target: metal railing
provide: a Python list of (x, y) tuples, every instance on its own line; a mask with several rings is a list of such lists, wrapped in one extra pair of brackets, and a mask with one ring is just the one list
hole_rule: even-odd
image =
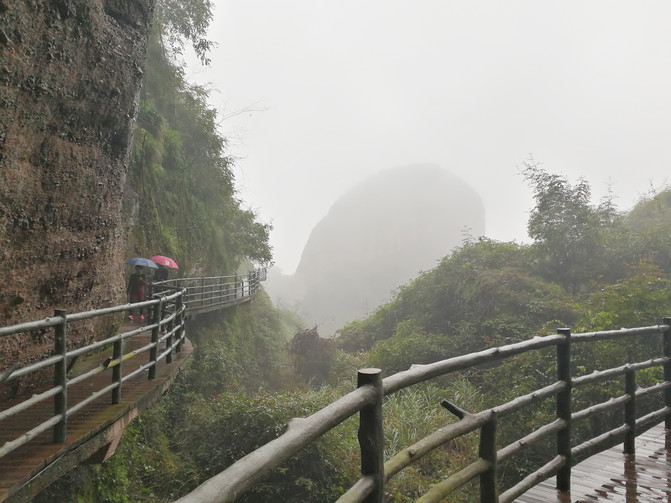
[[(185, 319), (188, 312), (224, 308), (237, 303), (248, 301), (258, 288), (264, 273), (251, 270), (248, 275), (199, 278), (182, 278), (150, 285), (151, 300), (84, 312), (69, 314), (64, 310), (55, 310), (54, 316), (39, 320), (0, 328), (0, 336), (27, 336), (53, 329), (53, 355), (27, 365), (15, 364), (0, 372), (0, 385), (37, 373), (53, 369), (54, 386), (10, 406), (0, 412), (0, 429), (4, 421), (46, 400), (54, 400), (54, 415), (0, 447), (0, 458), (29, 442), (39, 435), (53, 428), (53, 443), (66, 442), (68, 418), (104, 395), (110, 394), (110, 404), (120, 403), (123, 384), (146, 370), (149, 381), (156, 378), (157, 364), (164, 359), (167, 365), (171, 363), (173, 352), (180, 352), (186, 336)], [(119, 316), (115, 323), (120, 326), (120, 317), (140, 309), (150, 312), (147, 324), (68, 351), (68, 329), (79, 322), (105, 316)], [(68, 405), (68, 388), (108, 370), (112, 370), (110, 384), (94, 391), (80, 402)], [(102, 353), (112, 351), (105, 361), (72, 378), (68, 378), (68, 370), (79, 357)], [(124, 353), (124, 341), (141, 334), (150, 335), (150, 341), (143, 346)], [(123, 363), (148, 352), (148, 361), (127, 374), (123, 374)]]
[(227, 307), (250, 299), (258, 289), (261, 281), (265, 280), (265, 270), (251, 270), (245, 275), (213, 276), (209, 277), (187, 278), (181, 278), (152, 283), (151, 288), (153, 292), (160, 292), (166, 289), (182, 288), (186, 290), (184, 301), (189, 307), (190, 312), (202, 312)]
[[(53, 367), (54, 386), (14, 405), (0, 412), (0, 428), (3, 421), (46, 400), (52, 399), (54, 403), (54, 415), (17, 438), (7, 442), (0, 447), (0, 458), (23, 445), (53, 427), (53, 443), (61, 443), (66, 441), (68, 417), (104, 395), (110, 394), (112, 404), (120, 404), (123, 383), (147, 370), (149, 379), (155, 379), (157, 362), (165, 359), (167, 363), (171, 363), (173, 350), (179, 353), (185, 336), (184, 318), (185, 306), (183, 302), (185, 290), (176, 290), (157, 296), (152, 300), (79, 313), (69, 314), (64, 310), (56, 310), (53, 316), (42, 320), (0, 328), (0, 337), (28, 333), (36, 330), (54, 328), (54, 351), (52, 356), (26, 366), (13, 366), (3, 372), (0, 381), (5, 383)], [(68, 350), (67, 328), (81, 321), (103, 316), (129, 312), (140, 308), (147, 309), (152, 313), (147, 324), (76, 349)], [(111, 381), (109, 385), (94, 391), (86, 398), (75, 404), (68, 405), (67, 395), (68, 388), (108, 370), (112, 369)], [(80, 357), (99, 353), (104, 350), (111, 350), (111, 356), (101, 364), (71, 379), (67, 377), (68, 366)], [(124, 341), (141, 333), (151, 333), (151, 343), (124, 354)], [(149, 351), (148, 362), (128, 374), (123, 373), (123, 362)], [(165, 349), (159, 354), (159, 344), (165, 342)]]
[[(338, 499), (338, 503), (367, 502), (383, 503), (385, 484), (389, 479), (433, 450), (458, 437), (479, 430), (480, 444), (478, 457), (470, 465), (433, 486), (417, 501), (423, 503), (444, 501), (450, 493), (476, 478), (480, 481), (480, 502), (510, 502), (534, 486), (555, 475), (558, 491), (570, 491), (571, 467), (579, 461), (624, 441), (625, 452), (634, 453), (634, 437), (665, 419), (669, 428), (671, 408), (671, 369), (670, 318), (665, 318), (662, 325), (610, 331), (571, 334), (570, 329), (561, 329), (555, 334), (422, 365), (413, 365), (410, 369), (382, 379), (380, 369), (361, 369), (358, 375), (358, 388), (310, 416), (290, 420), (285, 434), (250, 453), (179, 500), (179, 503), (232, 502), (286, 460), (350, 417), (359, 414), (359, 441), (361, 457), (361, 478)], [(385, 462), (383, 458), (384, 439), (382, 409), (384, 396), (433, 378), (503, 360), (513, 356), (555, 346), (557, 381), (503, 404), (475, 413), (468, 413), (446, 400), (441, 404), (459, 419), (397, 453)], [(571, 368), (581, 363), (571, 360), (571, 345), (662, 335), (663, 353), (643, 362), (628, 362), (619, 367), (596, 370), (591, 374), (571, 378)], [(497, 423), (499, 419), (545, 400), (555, 398), (556, 418), (502, 448), (497, 448)], [(500, 493), (498, 477), (499, 465), (524, 449), (554, 435), (555, 456), (515, 485)], [(624, 394), (573, 412), (572, 389), (624, 375)], [(620, 426), (577, 445), (572, 445), (572, 424), (615, 409), (623, 409), (624, 421)], [(636, 401), (640, 396), (663, 392), (663, 407), (639, 418), (636, 414)], [(638, 388), (635, 374), (642, 370), (662, 366), (664, 381), (647, 388)]]

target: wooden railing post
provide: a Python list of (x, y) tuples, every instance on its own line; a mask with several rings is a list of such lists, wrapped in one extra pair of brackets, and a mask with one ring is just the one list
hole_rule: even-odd
[(566, 462), (559, 470), (556, 477), (558, 492), (570, 492), (571, 464), (571, 381), (570, 362), (571, 333), (569, 328), (562, 328), (557, 330), (557, 333), (565, 336), (565, 342), (561, 343), (557, 345), (557, 379), (566, 383), (566, 388), (558, 393), (556, 399), (556, 412), (557, 418), (566, 422), (566, 426), (557, 432), (557, 454), (565, 458)]
[(154, 364), (149, 368), (148, 375), (148, 379), (151, 380), (155, 379), (157, 370), (158, 342), (160, 335), (160, 322), (162, 318), (162, 305), (163, 301), (162, 297), (159, 297), (159, 302), (153, 306), (152, 323), (156, 325), (152, 330), (151, 337), (152, 348), (150, 350), (150, 361)]
[(624, 454), (635, 454), (636, 424), (636, 402), (635, 398), (636, 388), (636, 380), (635, 371), (629, 369), (625, 374), (625, 394), (629, 396), (629, 400), (624, 407), (624, 422), (630, 428), (625, 435), (624, 444)]
[(384, 439), (382, 423), (382, 409), (383, 391), (381, 373), (381, 369), (373, 368), (365, 368), (358, 371), (358, 387), (369, 385), (375, 386), (376, 392), (376, 399), (374, 403), (363, 408), (360, 412), (360, 422), (358, 437), (361, 453), (361, 468), (362, 476), (371, 478), (374, 483), (374, 488), (371, 494), (365, 498), (364, 503), (384, 503), (384, 461), (383, 457), (384, 445)]
[[(663, 324), (668, 326), (669, 328), (663, 331), (663, 346), (664, 356), (667, 358), (671, 358), (671, 321), (671, 317), (665, 317), (663, 320)], [(664, 379), (666, 383), (671, 383), (671, 363), (668, 362), (663, 365)], [(666, 407), (671, 407), (671, 389), (667, 387), (664, 391), (664, 402)], [(671, 414), (665, 417), (665, 427), (667, 430), (671, 430)]]
[(66, 357), (67, 351), (67, 312), (64, 310), (54, 310), (54, 317), (63, 317), (63, 323), (59, 325), (55, 326), (55, 339), (54, 354), (63, 358), (54, 365), (54, 386), (61, 386), (62, 388), (60, 392), (54, 396), (54, 414), (63, 416), (60, 422), (54, 425), (53, 436), (53, 443), (62, 443), (66, 441), (67, 421), (67, 361)]
[(480, 476), (480, 503), (498, 503), (498, 470), (496, 441), (497, 419), (496, 413), (494, 411), (490, 418), (481, 428), (480, 434), (479, 457), (488, 462), (490, 467), (487, 471)]

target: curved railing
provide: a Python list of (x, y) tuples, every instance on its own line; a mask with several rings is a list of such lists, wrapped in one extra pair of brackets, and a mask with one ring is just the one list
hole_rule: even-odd
[[(124, 383), (146, 370), (149, 380), (155, 379), (158, 362), (171, 363), (173, 352), (180, 352), (186, 336), (185, 319), (187, 315), (206, 310), (219, 309), (250, 300), (263, 278), (263, 272), (251, 271), (247, 275), (176, 279), (150, 285), (151, 300), (84, 312), (70, 314), (63, 310), (56, 310), (54, 316), (39, 320), (0, 328), (0, 337), (12, 336), (27, 337), (53, 330), (53, 355), (27, 365), (15, 364), (0, 372), (0, 385), (38, 373), (53, 370), (54, 386), (17, 403), (0, 412), (0, 429), (5, 421), (46, 400), (53, 400), (54, 414), (38, 425), (0, 446), (0, 459), (53, 427), (53, 443), (65, 443), (68, 418), (106, 394), (111, 394), (111, 404), (119, 404)], [(119, 326), (128, 313), (141, 309), (149, 313), (146, 323), (75, 349), (69, 349), (68, 329), (77, 328), (77, 322), (104, 317), (112, 317), (109, 323)], [(68, 388), (99, 374), (112, 368), (111, 382), (102, 388), (94, 390), (84, 399), (68, 406)], [(99, 354), (109, 352), (108, 358), (93, 368), (69, 379), (68, 374), (76, 359)], [(150, 341), (142, 347), (124, 353), (124, 341), (141, 334), (150, 334)], [(122, 363), (149, 352), (148, 361), (124, 375)]]
[(214, 276), (191, 278), (180, 278), (152, 283), (151, 292), (160, 292), (166, 289), (185, 289), (184, 303), (188, 305), (190, 313), (204, 312), (227, 307), (249, 299), (260, 286), (260, 282), (266, 280), (266, 273), (264, 269), (251, 270), (245, 275)]
[[(385, 483), (392, 477), (433, 450), (456, 438), (476, 430), (480, 432), (479, 457), (464, 469), (433, 485), (417, 502), (442, 502), (450, 493), (476, 478), (480, 480), (480, 502), (510, 502), (534, 486), (555, 475), (559, 492), (569, 492), (571, 467), (579, 461), (624, 441), (625, 452), (633, 454), (635, 437), (666, 418), (668, 424), (671, 411), (671, 367), (670, 318), (665, 318), (662, 325), (610, 331), (571, 334), (569, 329), (561, 329), (555, 334), (422, 365), (413, 365), (409, 370), (381, 379), (380, 369), (361, 369), (358, 375), (358, 388), (307, 418), (292, 419), (283, 435), (252, 452), (180, 499), (179, 503), (196, 503), (231, 502), (289, 458), (350, 417), (359, 414), (359, 440), (361, 456), (361, 477), (337, 502), (383, 502)], [(471, 414), (446, 400), (441, 404), (459, 419), (399, 452), (385, 462), (383, 458), (384, 433), (382, 423), (383, 396), (427, 380), (548, 347), (556, 347), (557, 380), (547, 386), (494, 407)], [(640, 362), (625, 362), (619, 367), (596, 370), (591, 374), (572, 378), (570, 369), (582, 362), (571, 360), (571, 344), (662, 336), (664, 353)], [(556, 419), (497, 450), (497, 419), (547, 399), (556, 401)], [(512, 456), (554, 434), (556, 456), (512, 487), (499, 494), (498, 466)], [(624, 375), (623, 394), (574, 412), (571, 389), (615, 378)], [(571, 424), (599, 414), (624, 409), (624, 422), (620, 426), (577, 445), (572, 445)], [(651, 393), (663, 393), (664, 407), (637, 418), (636, 400)], [(635, 374), (641, 370), (663, 366), (664, 381), (647, 388), (638, 387)]]

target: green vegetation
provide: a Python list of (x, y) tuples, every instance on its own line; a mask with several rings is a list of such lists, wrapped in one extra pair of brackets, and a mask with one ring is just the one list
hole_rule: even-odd
[(551, 320), (560, 320), (564, 323), (571, 323), (577, 316), (574, 300), (562, 287), (532, 272), (528, 265), (532, 260), (530, 250), (514, 243), (498, 243), (483, 239), (475, 243), (467, 243), (435, 268), (423, 274), (407, 286), (402, 288), (392, 302), (381, 307), (368, 319), (343, 327), (337, 342), (345, 350), (371, 350), (370, 364), (381, 366), (388, 374), (404, 369), (412, 363), (424, 363), (481, 349), (488, 346), (514, 342), (528, 338), (530, 333), (540, 330)]
[[(55, 485), (36, 501), (52, 501), (55, 494), (69, 501), (172, 501), (257, 447), (283, 433), (289, 418), (309, 415), (354, 388), (356, 368), (379, 365), (387, 375), (412, 365), (554, 332), (560, 326), (571, 326), (576, 332), (655, 324), (671, 302), (671, 274), (664, 249), (657, 249), (651, 237), (662, 233), (670, 219), (642, 217), (657, 202), (651, 197), (628, 213), (599, 220), (591, 246), (609, 248), (600, 255), (602, 273), (586, 273), (590, 279), (558, 284), (551, 256), (544, 255), (545, 244), (498, 243), (484, 238), (472, 240), (397, 292), (393, 300), (367, 318), (344, 327), (335, 341), (320, 340), (315, 329), (303, 329), (292, 314), (276, 310), (263, 292), (250, 304), (204, 318), (189, 331), (196, 349), (187, 370), (159, 404), (129, 426), (116, 455), (99, 467), (81, 467)], [(553, 382), (555, 361), (554, 347), (408, 389), (384, 400), (385, 458), (455, 419), (438, 404), (444, 398), (471, 412), (500, 404)], [(239, 501), (332, 501), (358, 478), (357, 420), (351, 419), (277, 470)], [(386, 501), (409, 503), (431, 485), (471, 462), (477, 454), (477, 435), (471, 435), (438, 449), (389, 481)], [(659, 337), (634, 346), (609, 341), (587, 346), (576, 345), (574, 375), (588, 374), (598, 367), (618, 365), (623, 359), (646, 360), (651, 350), (660, 351)], [(501, 446), (555, 417), (554, 403), (549, 400), (500, 421), (499, 436)], [(501, 483), (508, 486), (554, 456), (552, 446), (539, 446), (511, 459), (501, 469)], [(618, 379), (573, 392), (578, 408), (621, 393), (622, 384)], [(573, 436), (577, 442), (621, 423), (621, 418), (611, 415), (605, 418), (597, 416), (574, 426)], [(638, 373), (639, 385), (647, 386), (663, 378), (657, 369)], [(450, 500), (457, 502), (476, 501), (475, 488), (470, 484)], [(642, 413), (660, 406), (642, 399), (638, 404)], [(655, 196), (661, 201), (669, 200), (666, 191)], [(589, 205), (579, 211), (602, 211)], [(577, 262), (572, 267), (579, 271), (584, 265)]]
[[(608, 198), (596, 207), (590, 203), (590, 187), (584, 180), (574, 184), (529, 160), (522, 171), (537, 200), (529, 221), (530, 246), (472, 238), (437, 266), (400, 289), (390, 303), (380, 306), (370, 317), (342, 327), (335, 341), (319, 339), (316, 329), (305, 329), (293, 314), (276, 309), (262, 292), (252, 303), (198, 318), (188, 329), (195, 351), (186, 370), (161, 401), (127, 428), (116, 454), (100, 466), (81, 466), (40, 495), (35, 501), (111, 502), (173, 501), (250, 451), (283, 433), (288, 418), (306, 416), (355, 388), (356, 368), (378, 365), (387, 375), (406, 369), (413, 363), (425, 363), (554, 332), (558, 326), (570, 326), (576, 331), (600, 330), (657, 323), (671, 302), (671, 190), (654, 195), (627, 213), (620, 213)], [(209, 0), (159, 1), (129, 173), (127, 212), (135, 224), (129, 227), (129, 254), (159, 249), (201, 273), (232, 271), (245, 262), (270, 263), (269, 225), (259, 223), (237, 198), (225, 141), (217, 132), (216, 112), (207, 106), (207, 90), (187, 84), (178, 60), (188, 42), (205, 62), (210, 42), (203, 36), (212, 12)], [(438, 404), (444, 398), (473, 413), (546, 385), (554, 379), (554, 353), (550, 348), (535, 354), (525, 354), (498, 365), (420, 385), (388, 397), (384, 405), (385, 457), (456, 419)], [(358, 478), (357, 423), (352, 418), (286, 464), (239, 500), (243, 502), (289, 502), (332, 501)], [(386, 500), (400, 503), (411, 501), (427, 487), (471, 462), (477, 450), (477, 438), (468, 436), (437, 450), (389, 481)], [(653, 340), (635, 347), (606, 342), (575, 351), (586, 363), (573, 369), (576, 376), (603, 365), (611, 366), (625, 358), (644, 358), (660, 341)], [(554, 405), (548, 401), (499, 423), (502, 444), (554, 416)], [(502, 467), (501, 480), (507, 485), (553, 454), (540, 447)], [(591, 403), (622, 388), (620, 383), (608, 383), (575, 393), (579, 403)], [(577, 437), (604, 430), (608, 421), (594, 419), (575, 428)], [(641, 385), (659, 381), (658, 371), (640, 373)], [(473, 488), (464, 489), (452, 501), (474, 501)]]
[[(434, 268), (399, 290), (393, 301), (380, 307), (370, 318), (351, 323), (340, 330), (336, 342), (342, 350), (364, 353), (367, 365), (380, 367), (388, 375), (407, 368), (413, 363), (424, 363), (555, 332), (558, 327), (569, 326), (576, 332), (616, 329), (660, 323), (671, 302), (671, 269), (668, 257), (671, 191), (664, 191), (640, 202), (632, 211), (620, 214), (609, 199), (594, 207), (589, 202), (590, 187), (584, 180), (573, 186), (565, 177), (549, 173), (533, 163), (526, 163), (524, 174), (534, 193), (536, 205), (530, 215), (529, 232), (534, 241), (531, 245), (494, 242), (485, 238), (470, 240)], [(492, 407), (551, 383), (555, 374), (554, 348), (522, 355), (502, 363), (468, 373), (466, 377), (486, 407)], [(641, 361), (662, 353), (662, 341), (658, 335), (634, 344), (605, 341), (588, 345), (573, 345), (574, 361), (584, 362), (573, 369), (574, 376), (589, 374), (596, 369), (618, 366), (627, 361)], [(553, 401), (546, 401), (499, 423), (500, 447), (552, 420), (555, 414)], [(553, 448), (540, 446), (504, 465), (500, 478), (507, 486), (554, 456)], [(577, 410), (622, 394), (623, 380), (618, 379), (573, 391)], [(593, 417), (575, 425), (571, 434), (576, 444), (621, 424), (618, 413)], [(663, 379), (660, 368), (638, 374), (639, 386), (649, 386)], [(639, 416), (660, 407), (660, 395), (638, 401)], [(431, 474), (417, 474), (413, 483), (421, 486), (431, 479)], [(438, 379), (439, 385), (447, 387), (451, 382)], [(459, 404), (445, 389), (445, 395)]]
[(154, 254), (156, 250), (175, 259), (189, 270), (207, 274), (233, 273), (241, 263), (252, 261), (263, 265), (271, 262), (271, 252), (268, 240), (271, 225), (259, 223), (253, 211), (244, 208), (241, 201), (236, 197), (231, 159), (225, 154), (226, 141), (217, 131), (217, 113), (207, 104), (208, 94), (207, 89), (189, 84), (185, 79), (183, 68), (176, 61), (184, 47), (184, 40), (191, 42), (203, 61), (210, 43), (203, 37), (211, 15), (211, 2), (203, 0), (183, 2), (163, 0), (157, 5), (157, 21), (149, 43), (145, 79), (141, 96), (126, 189), (125, 211), (128, 216), (128, 251), (135, 255)]

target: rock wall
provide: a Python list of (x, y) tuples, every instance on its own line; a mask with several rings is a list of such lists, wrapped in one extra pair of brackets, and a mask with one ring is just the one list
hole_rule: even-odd
[[(312, 324), (317, 325), (321, 336), (328, 336), (348, 322), (368, 316), (379, 306), (391, 299), (396, 288), (409, 282), (421, 272), (437, 266), (440, 260), (461, 245), (466, 233), (476, 237), (485, 234), (484, 206), (478, 193), (461, 179), (435, 165), (410, 165), (382, 171), (349, 191), (335, 202), (329, 212), (314, 228), (303, 251), (296, 273), (283, 287), (290, 287), (294, 298), (284, 299), (287, 304), (296, 303), (299, 312)], [(269, 280), (268, 286), (272, 293), (273, 286)]]
[[(154, 0), (0, 0), (0, 326), (52, 316), (55, 307), (75, 312), (113, 305), (124, 301), (121, 205), (130, 145), (142, 77)], [(19, 359), (26, 361), (50, 348), (50, 338), (35, 335), (29, 344), (8, 338), (0, 339), (0, 369)], [(69, 333), (72, 344), (99, 337), (94, 327), (86, 326)]]

